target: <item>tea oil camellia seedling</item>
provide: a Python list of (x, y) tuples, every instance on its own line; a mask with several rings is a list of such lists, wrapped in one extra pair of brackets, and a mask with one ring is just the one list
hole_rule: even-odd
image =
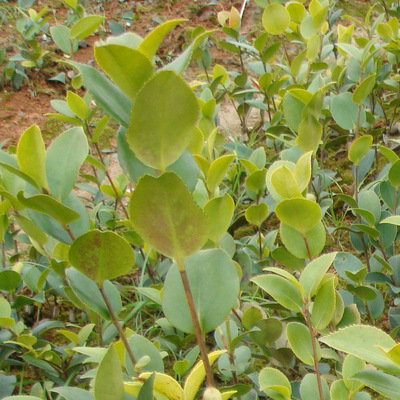
[[(259, 20), (249, 35), (244, 34), (245, 10), (225, 9), (216, 16), (221, 28), (209, 31), (200, 26), (187, 29), (184, 50), (164, 63), (157, 58), (172, 30), (188, 22), (182, 19), (162, 22), (142, 36), (130, 30), (98, 40), (93, 48), (97, 67), (70, 60), (79, 40), (101, 28), (105, 16), (89, 15), (78, 1), (67, 0), (72, 23), (49, 27), (54, 43), (67, 57), (64, 64), (76, 72), (65, 99), (53, 99), (51, 116), (67, 124), (66, 130), (47, 145), (37, 124), (25, 130), (16, 146), (0, 151), (0, 234), (3, 267), (0, 271), (0, 397), (4, 399), (129, 400), (262, 399), (340, 400), (399, 399), (400, 256), (399, 251), (399, 140), (392, 130), (399, 120), (399, 6), (397, 1), (374, 1), (360, 21), (339, 8), (341, 2), (325, 0), (297, 1), (255, 0), (251, 6), (259, 9)], [(116, 153), (120, 174), (110, 172), (110, 157), (99, 145), (110, 125), (116, 129)], [(219, 125), (221, 112), (230, 103), (240, 126), (238, 133), (228, 132)], [(217, 47), (236, 63), (218, 63), (212, 52)], [(185, 71), (197, 62), (196, 75), (192, 80), (184, 79)], [(30, 18), (43, 27), (41, 17), (30, 11)]]

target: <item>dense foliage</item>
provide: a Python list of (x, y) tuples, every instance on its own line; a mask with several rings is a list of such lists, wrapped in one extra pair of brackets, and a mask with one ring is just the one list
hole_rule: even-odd
[[(397, 1), (383, 0), (372, 4), (363, 21), (346, 16), (330, 0), (292, 1), (256, 0), (263, 16), (258, 30), (245, 37), (240, 34), (241, 14), (234, 8), (217, 14), (222, 30), (210, 31), (195, 26), (184, 51), (167, 64), (156, 63), (157, 52), (164, 39), (182, 20), (165, 21), (143, 37), (130, 31), (98, 41), (93, 52), (99, 69), (65, 59), (76, 74), (65, 100), (53, 100), (54, 116), (65, 122), (67, 129), (46, 147), (37, 125), (24, 131), (17, 146), (0, 152), (0, 235), (3, 267), (0, 273), (0, 399), (124, 400), (133, 399), (242, 399), (365, 400), (375, 398), (400, 399), (399, 310), (400, 277), (399, 230), (400, 159), (396, 152), (399, 102), (400, 6)], [(77, 41), (96, 32), (105, 18), (87, 14), (77, 1), (65, 0), (72, 12), (68, 24), (49, 28), (55, 44), (67, 56), (75, 52)], [(118, 160), (123, 172), (111, 177), (108, 158), (98, 143), (110, 123), (118, 126), (116, 134)], [(32, 49), (39, 45), (36, 36), (46, 24), (45, 13), (29, 10), (20, 26)], [(218, 125), (220, 106), (228, 101), (234, 106), (242, 131), (237, 135), (223, 135)], [(38, 68), (46, 52), (25, 50), (10, 76), (4, 68), (3, 83), (9, 85), (21, 68)], [(211, 44), (217, 44), (239, 62), (233, 72), (212, 61)], [(194, 60), (202, 71), (189, 83), (181, 76)]]

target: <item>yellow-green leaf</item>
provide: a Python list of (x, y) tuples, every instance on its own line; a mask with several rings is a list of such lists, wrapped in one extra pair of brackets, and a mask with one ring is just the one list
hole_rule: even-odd
[(94, 33), (98, 29), (105, 19), (105, 17), (97, 15), (90, 15), (85, 17), (78, 20), (71, 28), (70, 32), (71, 38), (75, 38), (79, 40), (84, 39)]
[(264, 27), (267, 32), (273, 35), (279, 35), (283, 33), (289, 26), (290, 22), (290, 15), (287, 9), (282, 5), (277, 3), (273, 3), (266, 6), (264, 10), (262, 18), (262, 22)]
[(20, 169), (31, 178), (41, 187), (48, 189), (45, 169), (46, 151), (40, 129), (37, 125), (33, 125), (23, 133), (19, 141), (17, 148), (17, 158)]
[(351, 145), (349, 151), (348, 157), (350, 161), (357, 165), (360, 163), (360, 162), (368, 152), (372, 145), (373, 141), (373, 137), (370, 135), (365, 135), (356, 139)]
[(283, 199), (276, 207), (275, 212), (279, 219), (285, 224), (294, 228), (303, 234), (310, 230), (320, 222), (321, 218), (321, 209), (318, 204), (310, 200), (302, 198)]
[(195, 94), (182, 78), (172, 71), (160, 71), (148, 81), (138, 93), (131, 112), (130, 120), (126, 135), (130, 147), (140, 161), (153, 168), (163, 171), (171, 164), (178, 159), (190, 142), (193, 136), (199, 114), (199, 106)]
[(130, 99), (134, 100), (137, 94), (146, 81), (152, 77), (154, 70), (150, 60), (144, 54), (139, 51), (126, 46), (113, 44), (107, 44), (103, 45), (97, 45), (94, 50), (96, 60), (99, 65), (110, 77), (117, 85)]
[(191, 194), (183, 182), (175, 173), (167, 172), (156, 178), (146, 175), (140, 179), (138, 184), (132, 195), (129, 207), (131, 220), (134, 228), (142, 237), (147, 242), (158, 251), (167, 256), (177, 259), (183, 259), (201, 248), (209, 236), (209, 227), (208, 218), (195, 202)]
[(210, 223), (210, 230), (209, 237), (213, 242), (218, 243), (219, 239), (223, 236), (229, 227), (231, 222), (234, 210), (235, 205), (233, 200), (231, 196), (226, 192), (225, 195), (220, 197), (215, 197), (208, 201), (203, 208), (204, 212), (208, 216)]
[[(184, 385), (184, 400), (193, 400), (195, 397), (197, 392), (205, 377), (205, 370), (204, 366), (203, 361), (199, 361), (193, 368), (187, 378)], [(209, 363), (212, 365), (218, 358), (218, 357), (226, 352), (226, 350), (218, 350), (208, 354)]]
[(271, 175), (270, 178), (271, 183), (277, 193), (285, 199), (297, 198), (301, 198), (302, 195), (298, 187), (294, 176), (292, 172), (289, 168), (284, 165), (282, 165), (275, 169)]

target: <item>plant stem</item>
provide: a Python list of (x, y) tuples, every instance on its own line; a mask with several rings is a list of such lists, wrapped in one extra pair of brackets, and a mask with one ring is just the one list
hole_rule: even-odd
[(189, 282), (184, 264), (183, 259), (176, 259), (181, 277), (187, 301), (198, 345), (199, 345), (200, 353), (204, 366), (206, 374), (207, 385), (214, 388), (214, 380), (207, 352), (203, 335), (201, 329), (193, 298), (191, 291)]
[(317, 351), (316, 342), (316, 338), (315, 331), (312, 325), (308, 308), (307, 306), (305, 310), (303, 313), (304, 316), (306, 321), (307, 326), (310, 332), (312, 345), (313, 354), (314, 362), (314, 368), (316, 373), (318, 389), (320, 400), (324, 400), (323, 392), (322, 389), (321, 374), (319, 368)]
[(310, 261), (312, 261), (313, 258), (311, 252), (307, 238), (305, 234), (302, 234), (305, 244), (308, 256)]
[(127, 338), (124, 333), (116, 315), (108, 298), (106, 294), (103, 286), (99, 288), (103, 298), (110, 313), (114, 324), (124, 345), (129, 356), (133, 364), (134, 367), (136, 363), (136, 360), (134, 356), (131, 348), (129, 345)]

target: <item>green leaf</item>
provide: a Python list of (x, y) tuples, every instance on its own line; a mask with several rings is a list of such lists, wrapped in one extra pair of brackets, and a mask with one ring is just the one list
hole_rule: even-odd
[(400, 216), (396, 215), (392, 216), (390, 216), (381, 221), (380, 223), (388, 224), (392, 224), (398, 226), (400, 226)]
[[(1, 167), (10, 172), (13, 174), (13, 177), (15, 180), (15, 176), (30, 184), (31, 185), (39, 191), (43, 190), (42, 189), (41, 186), (28, 175), (16, 167), (13, 166), (5, 163), (0, 162), (0, 167)], [(3, 191), (5, 193), (1, 194), (9, 200), (14, 205), (12, 206), (16, 206), (15, 202), (17, 202), (17, 200), (11, 196), (11, 194), (7, 192)], [(2, 176), (3, 174), (3, 180), (4, 178), (5, 172), (3, 171)], [(18, 204), (18, 210), (20, 207), (19, 206)]]
[(22, 280), (21, 276), (18, 272), (11, 270), (3, 270), (1, 271), (0, 272), (0, 290), (9, 291), (7, 292), (13, 291), (18, 287)]
[(267, 319), (262, 319), (252, 322), (251, 328), (258, 328), (258, 330), (253, 329), (249, 332), (249, 336), (252, 341), (260, 346), (268, 346), (273, 343), (279, 339), (282, 333), (283, 328), (281, 322), (275, 318), (265, 318)]
[(79, 40), (85, 39), (96, 31), (104, 21), (105, 17), (97, 15), (90, 15), (80, 19), (72, 26), (70, 30), (70, 34), (71, 38), (75, 38)]
[(362, 382), (367, 386), (389, 399), (394, 400), (400, 400), (400, 394), (399, 390), (400, 384), (400, 379), (391, 375), (390, 375), (378, 370), (371, 370), (367, 369), (357, 373), (354, 377)]
[(259, 228), (268, 216), (269, 212), (268, 204), (264, 203), (259, 203), (261, 204), (254, 205), (254, 204), (247, 208), (245, 212), (245, 217), (248, 222), (257, 226)]
[(400, 182), (400, 160), (396, 160), (398, 161), (395, 161), (389, 170), (388, 175), (388, 179), (391, 185), (397, 190), (399, 190)]
[(224, 178), (228, 171), (232, 163), (235, 158), (235, 155), (225, 155), (218, 158), (212, 162), (208, 171), (207, 176), (207, 187), (212, 194), (220, 184)]
[(163, 67), (162, 70), (169, 70), (174, 71), (178, 74), (182, 74), (189, 64), (191, 59), (195, 52), (208, 36), (217, 31), (216, 29), (211, 31), (207, 31), (197, 36), (196, 37), (193, 43), (188, 46), (183, 53), (182, 53), (171, 62)]
[[(204, 333), (214, 330), (224, 321), (236, 303), (239, 290), (239, 278), (236, 268), (228, 255), (220, 248), (200, 251), (185, 259), (184, 262), (201, 328)], [(165, 282), (163, 296), (163, 309), (166, 317), (177, 329), (193, 334), (194, 330), (178, 266), (175, 262), (168, 272)]]
[(376, 327), (360, 325), (353, 325), (335, 332), (319, 339), (320, 341), (337, 350), (351, 354), (368, 362), (385, 371), (398, 374), (400, 371), (400, 367), (388, 359), (384, 353), (379, 348), (378, 350), (377, 345), (387, 348), (393, 347), (396, 343), (389, 335)]
[(357, 104), (361, 105), (366, 97), (370, 94), (373, 89), (375, 85), (376, 79), (376, 74), (372, 74), (364, 79), (352, 94), (352, 101)]
[(73, 209), (62, 204), (51, 197), (47, 195), (42, 194), (34, 195), (26, 199), (21, 191), (17, 196), (19, 202), (28, 208), (39, 212), (49, 216), (62, 225), (65, 226), (74, 221), (79, 219), (80, 215)]
[(290, 400), (292, 391), (290, 383), (286, 376), (281, 372), (274, 368), (266, 367), (261, 370), (258, 378), (259, 382), (259, 386), (260, 390), (266, 393), (270, 398), (278, 400)]
[(96, 375), (94, 381), (94, 399), (97, 400), (124, 400), (124, 381), (121, 366), (118, 355), (114, 345), (111, 345), (108, 349), (104, 357), (97, 368)]
[(148, 81), (139, 92), (132, 110), (129, 125), (127, 129), (127, 140), (132, 150), (138, 158), (145, 164), (161, 171), (165, 171), (166, 167), (176, 161), (188, 145), (193, 135), (199, 114), (199, 105), (196, 97), (191, 89), (182, 78), (171, 71), (161, 71)]
[[(162, 358), (160, 352), (154, 344), (149, 340), (143, 336), (136, 334), (129, 337), (129, 345), (133, 352), (134, 356), (137, 361), (141, 359), (146, 356), (150, 358), (150, 362), (145, 366), (141, 368), (141, 372), (149, 372), (156, 371), (162, 373), (164, 372), (164, 367)], [(127, 365), (128, 371), (134, 372), (134, 368), (129, 357), (126, 352), (125, 359), (125, 364)]]
[(3, 317), (10, 317), (11, 313), (11, 306), (9, 302), (3, 297), (0, 297), (0, 316)]
[(89, 148), (87, 140), (82, 128), (71, 128), (59, 136), (52, 142), (47, 151), (46, 165), (45, 164), (48, 183), (51, 193), (54, 197), (62, 201), (67, 198), (74, 186), (81, 166), (88, 155)]
[(273, 171), (270, 176), (270, 180), (272, 185), (278, 194), (285, 199), (297, 198), (301, 198), (302, 196), (294, 176), (291, 170), (285, 165), (281, 165)]
[(304, 153), (311, 151), (315, 154), (319, 146), (321, 140), (322, 134), (322, 126), (317, 119), (313, 116), (310, 115), (303, 118), (299, 126), (298, 131), (298, 135), (295, 142)]
[(37, 125), (32, 125), (31, 127), (24, 131), (18, 143), (17, 150), (17, 159), (21, 171), (29, 176), (41, 187), (48, 189), (46, 177), (45, 166), (46, 152), (40, 129)]
[(265, 291), (284, 307), (292, 311), (300, 312), (303, 306), (303, 301), (302, 296), (298, 288), (291, 282), (287, 279), (281, 276), (269, 274), (257, 276), (251, 279), (252, 282), (256, 283), (259, 287)]
[(27, 396), (21, 395), (23, 396), (12, 396), (6, 397), (2, 400), (41, 400), (43, 399), (35, 396)]
[(142, 237), (146, 241), (158, 251), (167, 256), (177, 259), (182, 259), (192, 254), (201, 248), (209, 236), (209, 229), (208, 218), (196, 204), (193, 198), (183, 182), (175, 173), (167, 172), (156, 178), (149, 176), (142, 177), (132, 195), (129, 207), (131, 220), (134, 228)]
[(99, 65), (110, 77), (117, 85), (131, 100), (135, 99), (137, 94), (146, 81), (150, 79), (154, 73), (153, 67), (150, 61), (144, 54), (139, 51), (126, 46), (113, 44), (95, 45), (94, 51), (96, 60)]
[(67, 92), (67, 98), (66, 96), (68, 106), (71, 111), (79, 118), (84, 121), (87, 117), (88, 113), (88, 107), (86, 103), (83, 98), (82, 98), (78, 95), (70, 91)]
[(305, 8), (302, 3), (294, 2), (290, 2), (286, 4), (286, 7), (289, 13), (291, 18), (295, 23), (300, 24), (304, 18), (306, 14), (306, 12)]
[(246, 178), (245, 185), (248, 189), (254, 192), (258, 195), (264, 191), (266, 183), (266, 175), (267, 171), (265, 167), (260, 170), (258, 170), (252, 173)]
[(313, 306), (311, 316), (311, 322), (314, 328), (319, 331), (325, 328), (331, 321), (334, 315), (336, 303), (335, 282), (334, 276), (330, 279), (321, 285), (316, 295)]
[(132, 105), (132, 101), (126, 97), (122, 91), (109, 80), (100, 72), (93, 67), (75, 62), (69, 62), (80, 71), (85, 85), (88, 90), (92, 95), (97, 105), (108, 115), (116, 121), (125, 126), (129, 125), (130, 116), (130, 112)]
[[(331, 104), (331, 112), (333, 117), (337, 123), (340, 127), (347, 130), (354, 129), (357, 124), (358, 116), (358, 110), (359, 106), (352, 101), (352, 94), (348, 92), (339, 94), (333, 97)], [(360, 126), (365, 122), (365, 111), (362, 110), (360, 118)]]
[(330, 389), (330, 395), (332, 399), (339, 400), (348, 400), (350, 395), (349, 391), (346, 387), (344, 381), (345, 380), (340, 379), (333, 382)]
[[(305, 243), (302, 234), (297, 230), (286, 224), (281, 223), (280, 228), (280, 235), (283, 243), (286, 248), (296, 257), (301, 259), (305, 259), (309, 257)], [(310, 251), (313, 257), (318, 256), (324, 248), (326, 240), (326, 235), (325, 228), (321, 220), (316, 226), (307, 232), (306, 232), (305, 236), (308, 242)]]
[(187, 21), (184, 19), (173, 20), (167, 21), (159, 25), (148, 34), (140, 44), (137, 49), (145, 55), (152, 61), (154, 60), (154, 57), (162, 41), (168, 32), (176, 26), (181, 23)]
[(293, 175), (300, 191), (301, 192), (307, 189), (311, 178), (311, 163), (312, 151), (309, 151), (301, 156), (298, 160), (293, 171)]
[(295, 89), (290, 91), (286, 92), (283, 100), (283, 110), (285, 117), (285, 119), (288, 125), (293, 131), (297, 132), (300, 124), (302, 120), (302, 113), (305, 107), (305, 105), (312, 98), (312, 94), (304, 90), (302, 91), (310, 94), (311, 96), (307, 94), (307, 98), (299, 98), (296, 94)]
[(146, 400), (151, 399), (154, 397), (153, 392), (153, 388), (155, 376), (154, 372), (146, 381), (143, 385), (138, 395), (137, 400)]
[(368, 152), (372, 145), (373, 141), (373, 137), (370, 135), (363, 135), (365, 136), (361, 136), (354, 141), (353, 142), (350, 147), (348, 156), (349, 160), (355, 164), (356, 165), (358, 165)]
[(14, 217), (17, 223), (28, 236), (37, 242), (42, 245), (47, 243), (47, 237), (45, 233), (37, 227), (37, 226), (34, 222), (27, 218), (21, 215), (16, 214)]
[(88, 278), (77, 270), (73, 268), (69, 268), (65, 271), (67, 279), (72, 290), (78, 299), (80, 301), (103, 318), (107, 320), (111, 319), (111, 316), (107, 307), (104, 301), (100, 291), (96, 283)]
[(221, 237), (225, 234), (231, 223), (232, 218), (235, 206), (234, 201), (227, 192), (224, 196), (218, 197), (213, 198), (207, 202), (203, 208), (204, 212), (208, 216), (210, 224), (210, 230), (209, 237), (213, 242), (218, 243)]
[(50, 31), (51, 35), (54, 42), (62, 51), (68, 55), (72, 55), (72, 45), (70, 35), (70, 30), (67, 26), (63, 25), (61, 25), (51, 26)]
[[(302, 399), (313, 400), (321, 400), (319, 393), (317, 375), (309, 373), (303, 377), (302, 381), (299, 388)], [(330, 400), (329, 393), (329, 388), (325, 380), (321, 376), (321, 383), (323, 396), (323, 400)], [(339, 400), (338, 398), (334, 400)]]
[(304, 289), (307, 297), (311, 299), (317, 292), (319, 289), (320, 284), (324, 277), (326, 273), (332, 264), (335, 259), (337, 252), (325, 254), (312, 261), (306, 266), (301, 275), (299, 279), (300, 283)]
[(50, 390), (53, 392), (61, 394), (66, 400), (94, 400), (94, 396), (93, 393), (87, 391), (76, 387), (57, 387)]
[[(287, 324), (286, 332), (287, 338), (289, 342), (290, 346), (297, 357), (303, 362), (308, 365), (314, 365), (314, 361), (312, 341), (311, 335), (309, 330), (306, 325), (298, 322), (291, 322)], [(318, 343), (316, 343), (317, 351), (317, 362), (321, 357), (321, 351), (320, 347)]]
[(98, 230), (92, 230), (77, 238), (73, 243), (69, 251), (69, 261), (74, 267), (101, 286), (105, 280), (109, 280), (128, 273), (134, 265), (135, 261), (135, 254), (129, 243), (119, 235), (111, 231), (102, 232)]
[(350, 354), (348, 354), (345, 359), (343, 363), (342, 372), (343, 378), (347, 389), (353, 393), (357, 392), (362, 389), (364, 385), (358, 380), (353, 378), (356, 373), (364, 369), (365, 369), (366, 365), (365, 361), (361, 360), (361, 359)]
[(274, 4), (269, 4), (265, 7), (262, 18), (262, 22), (263, 26), (267, 32), (273, 35), (280, 35), (289, 27), (290, 21), (290, 15), (286, 8), (282, 5), (277, 3), (272, 3)]
[(276, 205), (275, 212), (278, 218), (285, 224), (294, 228), (303, 234), (303, 235), (317, 225), (321, 218), (321, 209), (318, 204), (310, 200), (302, 198), (292, 198), (283, 200)]

